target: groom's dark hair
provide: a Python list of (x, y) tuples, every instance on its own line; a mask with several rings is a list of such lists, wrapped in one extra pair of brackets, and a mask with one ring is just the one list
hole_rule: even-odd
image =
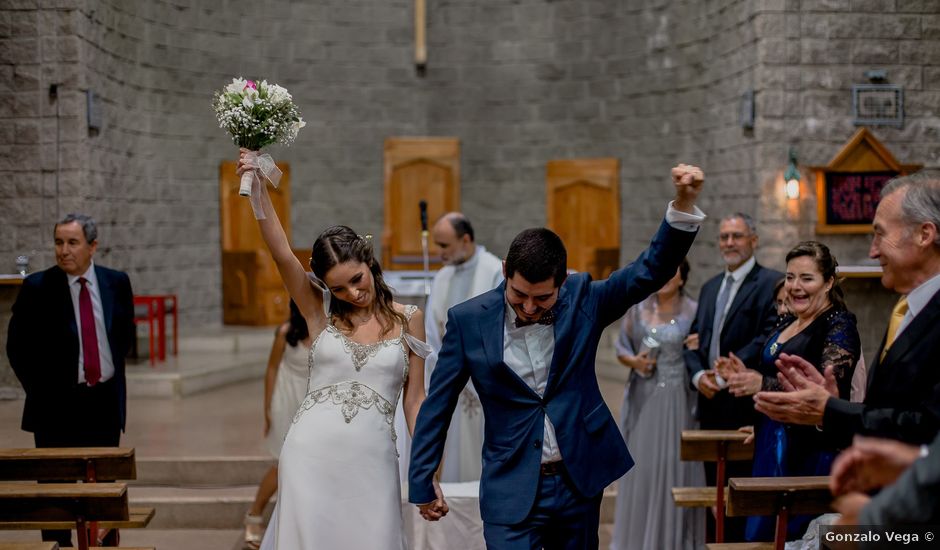
[(565, 281), (567, 264), (567, 254), (564, 244), (559, 236), (547, 228), (531, 228), (523, 231), (514, 238), (510, 246), (505, 262), (506, 278), (510, 278), (517, 272), (527, 281), (531, 283), (539, 283), (549, 279), (553, 279), (555, 286), (559, 286)]

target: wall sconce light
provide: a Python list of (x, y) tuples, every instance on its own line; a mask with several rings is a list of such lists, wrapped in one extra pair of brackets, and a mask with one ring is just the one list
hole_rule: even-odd
[(784, 173), (785, 192), (788, 199), (799, 199), (800, 195), (800, 173), (797, 167), (797, 159), (795, 149), (791, 147), (788, 154), (789, 158), (787, 167)]

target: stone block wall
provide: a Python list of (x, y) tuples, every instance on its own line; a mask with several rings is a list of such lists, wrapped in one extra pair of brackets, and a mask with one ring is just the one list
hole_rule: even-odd
[[(622, 160), (622, 255), (626, 260), (640, 251), (655, 228), (672, 193), (667, 170), (679, 161), (701, 164), (709, 180), (701, 206), (711, 216), (692, 252), (691, 291), (721, 268), (714, 248), (718, 217), (735, 209), (755, 213), (762, 234), (761, 262), (780, 269), (784, 252), (798, 240), (815, 238), (815, 197), (804, 167), (803, 200), (788, 205), (780, 182), (790, 145), (796, 148), (801, 167), (826, 163), (852, 133), (850, 84), (865, 82), (864, 70), (886, 69), (889, 82), (905, 86), (905, 126), (872, 129), (903, 163), (940, 164), (940, 1), (656, 0), (613, 2), (606, 0), (439, 0), (428, 4), (429, 62), (425, 76), (416, 75), (412, 61), (412, 2), (408, 0), (226, 0), (11, 0), (0, 4), (0, 270), (11, 271), (16, 254), (31, 253), (34, 270), (51, 265), (51, 225), (68, 210), (86, 210), (101, 222), (99, 262), (128, 271), (137, 293), (177, 292), (183, 328), (221, 321), (218, 215), (218, 164), (237, 155), (211, 113), (210, 96), (233, 76), (264, 77), (290, 89), (309, 122), (292, 148), (271, 151), (292, 166), (293, 245), (306, 248), (321, 229), (337, 221), (378, 236), (382, 226), (382, 143), (390, 135), (450, 135), (462, 139), (462, 208), (476, 224), (480, 242), (502, 255), (518, 229), (545, 223), (544, 163), (553, 158), (613, 156)], [(868, 236), (824, 236), (844, 264), (866, 257)], [(755, 91), (755, 127), (750, 131), (739, 125), (740, 98), (747, 89)], [(93, 91), (103, 124), (98, 132), (88, 129), (86, 92)]]

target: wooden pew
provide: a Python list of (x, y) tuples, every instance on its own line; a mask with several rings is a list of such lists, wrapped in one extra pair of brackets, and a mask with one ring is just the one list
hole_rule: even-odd
[[(83, 481), (82, 485), (70, 484), (74, 487), (81, 488), (100, 481), (136, 480), (135, 450), (131, 448), (26, 448), (22, 449), (0, 449), (0, 481)], [(88, 529), (97, 534), (98, 527), (106, 529), (141, 528), (148, 526), (155, 513), (153, 507), (139, 507), (129, 508), (125, 505), (125, 516), (117, 519), (108, 519), (98, 522), (89, 521)], [(71, 519), (63, 520), (50, 517), (39, 517), (14, 520), (4, 514), (0, 520), (0, 530), (73, 529), (77, 524)], [(79, 534), (78, 539), (84, 538)]]
[(88, 482), (130, 480), (136, 479), (135, 453), (133, 448), (90, 448), (46, 448), (0, 449), (0, 480), (9, 481), (62, 481), (71, 480)]
[(727, 516), (776, 515), (775, 539), (773, 543), (713, 544), (706, 545), (709, 550), (762, 550), (766, 549), (783, 550), (786, 542), (788, 520), (791, 514), (823, 514), (831, 511), (832, 496), (830, 492), (828, 476), (809, 476), (805, 477), (782, 477), (732, 478), (729, 483), (729, 495), (727, 505)]
[(81, 484), (71, 483), (50, 483), (46, 484), (13, 482), (0, 482), (0, 517), (9, 522), (50, 521), (67, 522), (75, 526), (80, 550), (89, 549), (88, 522), (97, 521), (119, 521), (128, 519), (127, 494), (126, 485), (122, 483)]
[(716, 506), (717, 515), (715, 525), (715, 541), (721, 543), (724, 539), (726, 468), (726, 461), (751, 460), (753, 456), (753, 445), (743, 443), (749, 435), (735, 430), (683, 430), (681, 435), (680, 458), (685, 461), (717, 462), (716, 487), (676, 487), (672, 489), (673, 499), (678, 507), (707, 507)]
[(58, 543), (54, 542), (0, 542), (0, 550), (59, 550)]

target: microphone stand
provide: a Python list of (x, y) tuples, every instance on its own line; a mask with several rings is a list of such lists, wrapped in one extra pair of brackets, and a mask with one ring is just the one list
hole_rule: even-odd
[(423, 261), (424, 279), (424, 293), (426, 297), (430, 295), (430, 285), (429, 256), (428, 229), (423, 229), (421, 234)]

